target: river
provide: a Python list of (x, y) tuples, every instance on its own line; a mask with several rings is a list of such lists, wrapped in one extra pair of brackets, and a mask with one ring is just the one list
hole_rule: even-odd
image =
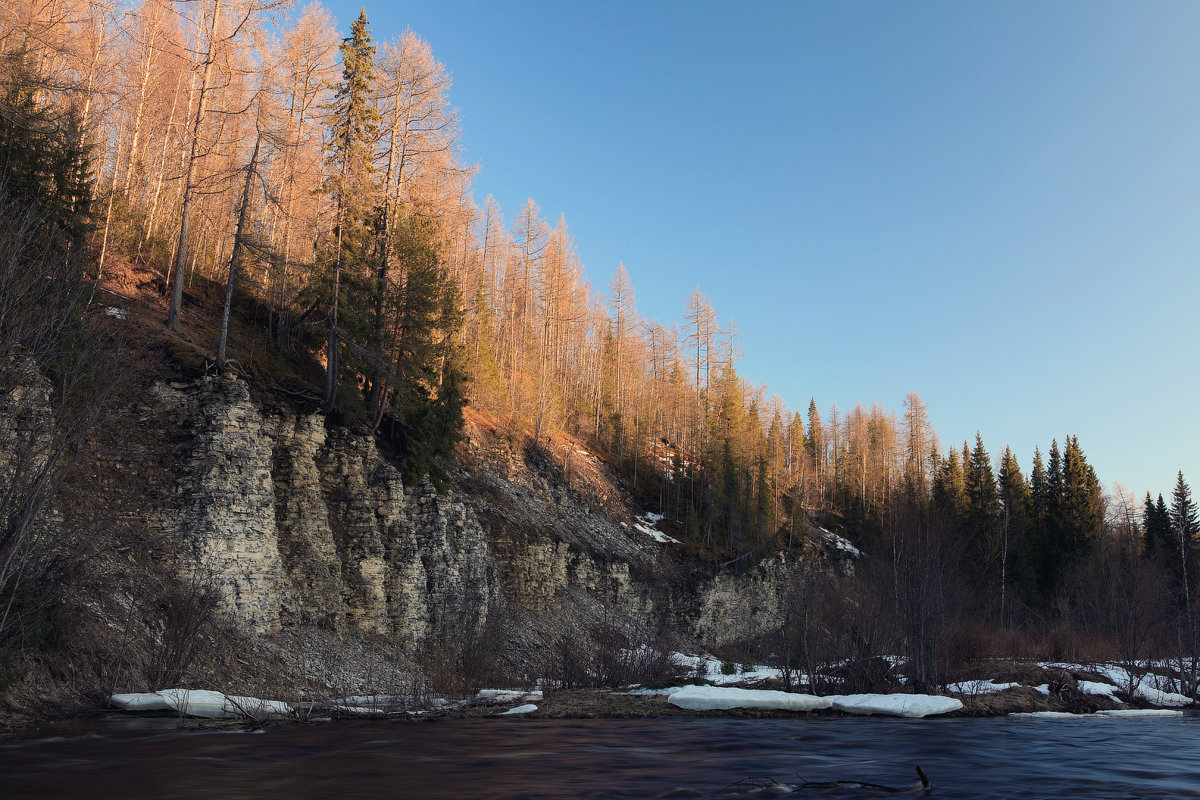
[(182, 730), (170, 719), (113, 718), (54, 730), (52, 735), (0, 742), (0, 791), (5, 797), (152, 798), (473, 798), (485, 800), (593, 798), (728, 797), (750, 777), (792, 788), (796, 797), (885, 797), (893, 795), (860, 788), (798, 788), (801, 782), (863, 781), (903, 788), (916, 780), (915, 765), (920, 763), (934, 785), (931, 798), (1200, 798), (1200, 716), (1171, 719), (1106, 719), (1028, 720), (961, 718), (914, 720), (866, 718), (593, 720), (469, 719), (422, 723), (354, 722), (273, 728), (260, 733)]

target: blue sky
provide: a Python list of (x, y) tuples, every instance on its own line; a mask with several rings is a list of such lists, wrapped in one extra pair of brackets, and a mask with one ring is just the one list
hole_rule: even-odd
[[(880, 404), (898, 410), (907, 391), (920, 392), (945, 445), (981, 434), (994, 457), (1008, 443), (1028, 470), (1034, 446), (1076, 434), (1103, 482), (1168, 494), (1179, 468), (1200, 489), (1197, 347), (1200, 335), (1200, 2), (864, 2), (690, 3), (455, 2), (367, 6), (377, 41), (411, 28), (426, 39), (454, 76), (453, 102), (461, 109), (466, 160), (479, 165), (476, 200), (493, 193), (509, 218), (532, 196), (552, 222), (564, 213), (593, 284), (603, 290), (620, 260), (629, 270), (644, 317), (678, 321), (696, 284), (711, 298), (722, 322), (736, 320), (745, 352), (740, 371), (796, 408)], [(331, 2), (343, 31), (360, 4)]]

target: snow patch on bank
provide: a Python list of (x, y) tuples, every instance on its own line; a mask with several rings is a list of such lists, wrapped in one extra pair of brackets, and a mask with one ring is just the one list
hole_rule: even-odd
[(949, 713), (963, 708), (963, 703), (958, 699), (941, 696), (913, 694), (859, 694), (855, 695), (831, 696), (834, 709), (846, 713), (868, 715), (874, 714), (910, 718), (918, 718)]
[(110, 704), (121, 710), (140, 712), (165, 711), (174, 711), (173, 706), (157, 693), (124, 693), (112, 695), (109, 699)]
[(290, 716), (294, 711), (288, 703), (246, 696), (228, 695), (218, 692), (205, 690), (167, 689), (156, 692), (172, 709), (186, 716), (213, 719), (235, 719), (248, 718), (259, 719)]
[(834, 704), (829, 699), (810, 695), (790, 693), (773, 690), (751, 690), (728, 687), (698, 686), (687, 686), (667, 696), (669, 703), (681, 708), (698, 711), (719, 710), (738, 708), (792, 711), (807, 711), (829, 708)]
[[(690, 655), (678, 652), (673, 652), (668, 655), (671, 663), (688, 673), (713, 684), (722, 685), (736, 683), (755, 683), (767, 680), (782, 680), (782, 669), (761, 665), (735, 665), (733, 670), (726, 675), (726, 662), (711, 655)], [(802, 683), (806, 682), (805, 676), (799, 676), (798, 680)]]
[[(1186, 707), (1194, 703), (1193, 699), (1172, 690), (1179, 687), (1176, 681), (1150, 671), (1138, 678), (1133, 690), (1134, 696), (1156, 706), (1172, 708)], [(1059, 668), (1068, 670), (1093, 672), (1108, 678), (1115, 686), (1123, 689), (1131, 685), (1132, 677), (1127, 669), (1118, 665), (1106, 664), (1087, 665), (1068, 663), (1045, 663), (1038, 665), (1047, 668)], [(1095, 682), (1080, 681), (1081, 691), (1083, 683), (1089, 683), (1094, 686), (1105, 686)]]
[(502, 689), (480, 689), (475, 696), (475, 702), (480, 703), (495, 704), (528, 703), (542, 701), (544, 697), (542, 691), (533, 691)]
[(948, 684), (946, 688), (948, 692), (967, 695), (979, 695), (1000, 692), (1007, 689), (1021, 687), (1020, 683), (996, 683), (993, 678), (988, 680), (971, 680)]
[(880, 694), (839, 695), (822, 697), (769, 690), (749, 690), (729, 687), (689, 686), (668, 692), (668, 703), (689, 710), (702, 711), (732, 709), (759, 709), (802, 712), (831, 708), (846, 713), (864, 715), (871, 714), (915, 718), (944, 714), (963, 709), (962, 702), (954, 698), (930, 695)]
[(1121, 702), (1115, 695), (1118, 687), (1105, 683), (1082, 680), (1078, 680), (1076, 684), (1082, 693), (1095, 696), (1105, 697), (1116, 702)]

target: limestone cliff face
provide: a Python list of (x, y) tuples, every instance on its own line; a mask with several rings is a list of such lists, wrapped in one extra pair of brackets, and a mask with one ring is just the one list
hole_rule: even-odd
[(151, 417), (176, 420), (181, 431), (173, 488), (155, 511), (154, 528), (182, 544), (179, 570), (202, 576), (218, 589), (226, 607), (248, 628), (262, 633), (300, 626), (389, 635), (414, 646), (484, 628), (490, 615), (507, 606), (540, 617), (572, 618), (582, 602), (604, 607), (648, 628), (668, 624), (715, 647), (776, 625), (790, 565), (770, 560), (745, 574), (679, 578), (680, 569), (663, 547), (631, 526), (633, 513), (599, 461), (580, 451), (571, 454), (566, 478), (536, 452), (516, 453), (501, 440), (473, 435), (463, 448), (451, 489), (440, 495), (429, 486), (405, 486), (397, 470), (377, 451), (373, 438), (326, 427), (322, 416), (260, 405), (242, 380), (210, 377), (189, 383), (157, 384)]
[(404, 487), (398, 472), (377, 453), (372, 438), (327, 430), (321, 416), (259, 407), (242, 380), (206, 378), (196, 384), (155, 387), (163, 416), (180, 420), (188, 437), (171, 501), (158, 511), (158, 526), (167, 536), (185, 544), (182, 568), (203, 576), (217, 587), (228, 609), (250, 629), (265, 633), (296, 624), (392, 635), (414, 643), (466, 619), (481, 625), (500, 594), (497, 572), (484, 531), (454, 494), (439, 496), (428, 487)]

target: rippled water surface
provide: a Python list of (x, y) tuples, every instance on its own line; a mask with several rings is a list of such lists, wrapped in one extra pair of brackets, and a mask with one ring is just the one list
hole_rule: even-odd
[(744, 778), (761, 777), (791, 788), (795, 797), (885, 797), (894, 795), (842, 786), (836, 789), (799, 788), (800, 782), (862, 781), (904, 788), (916, 780), (914, 765), (921, 764), (935, 786), (931, 798), (1167, 798), (1200, 797), (1200, 716), (1177, 719), (1083, 719), (1057, 720), (813, 718), (790, 720), (683, 719), (554, 721), (481, 719), (419, 723), (338, 723), (274, 729), (255, 734), (220, 731), (180, 731), (173, 720), (108, 721), (32, 739), (0, 742), (0, 793), (7, 797), (302, 798), (591, 798), (728, 797), (738, 789), (729, 787)]

